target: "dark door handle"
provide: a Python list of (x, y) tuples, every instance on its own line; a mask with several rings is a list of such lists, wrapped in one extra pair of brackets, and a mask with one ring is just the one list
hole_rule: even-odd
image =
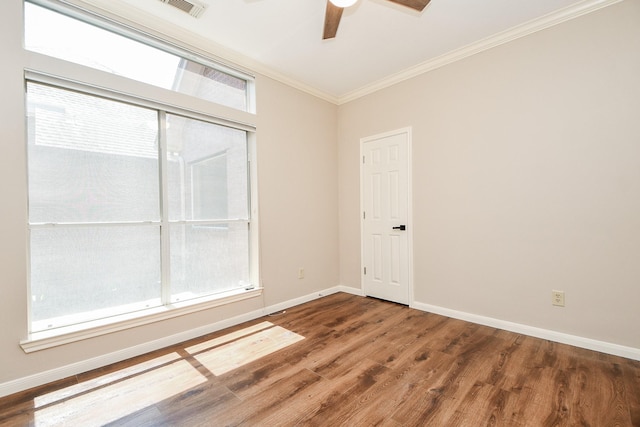
[(406, 226), (404, 225), (399, 225), (401, 226), (392, 227), (392, 229), (396, 230), (400, 230), (402, 231), (406, 230)]

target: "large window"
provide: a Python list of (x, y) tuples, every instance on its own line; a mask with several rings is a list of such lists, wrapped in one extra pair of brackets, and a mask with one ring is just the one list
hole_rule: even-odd
[[(45, 71), (30, 70), (26, 76), (28, 137), (27, 141), (30, 245), (30, 332), (36, 333), (129, 314), (193, 303), (253, 289), (251, 219), (249, 126), (220, 119), (184, 105), (172, 105), (86, 82), (67, 80), (63, 74), (51, 77), (55, 65)], [(73, 28), (75, 40), (105, 37), (104, 47), (93, 52), (90, 61), (93, 68), (113, 70), (126, 61), (102, 54), (111, 48), (134, 56), (143, 68), (146, 56), (170, 55), (141, 43), (27, 3), (25, 34), (27, 48), (82, 65), (85, 55), (65, 56), (75, 41), (58, 39), (55, 52), (34, 47), (50, 43), (43, 34), (58, 37), (58, 28)], [(235, 109), (247, 109), (249, 94), (247, 80), (181, 57), (174, 60), (156, 62), (157, 74), (173, 75), (168, 90), (189, 89), (183, 93)], [(189, 78), (186, 70), (199, 68), (200, 79)], [(125, 77), (163, 86), (153, 82), (122, 72)]]

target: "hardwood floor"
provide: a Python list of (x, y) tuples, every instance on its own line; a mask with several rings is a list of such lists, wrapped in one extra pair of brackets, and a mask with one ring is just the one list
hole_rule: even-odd
[(133, 359), (0, 399), (0, 425), (130, 426), (464, 426), (640, 426), (640, 362), (581, 349), (427, 313), (383, 301), (344, 294), (336, 294), (289, 309), (282, 315), (269, 316)]

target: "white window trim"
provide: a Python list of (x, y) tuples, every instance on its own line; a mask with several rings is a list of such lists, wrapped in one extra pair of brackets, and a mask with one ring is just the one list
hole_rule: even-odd
[(237, 290), (198, 299), (196, 304), (192, 300), (111, 317), (30, 334), (26, 340), (21, 341), (20, 345), (26, 354), (96, 337), (145, 325), (185, 315), (244, 300), (258, 297), (262, 295), (262, 287), (249, 290)]
[(171, 113), (252, 132), (256, 130), (256, 115), (251, 113), (235, 109), (167, 89), (135, 81), (130, 79), (34, 52), (26, 51), (26, 58), (25, 79), (66, 89), (80, 91), (91, 95), (102, 96), (115, 100), (132, 103), (137, 105), (154, 109), (160, 109)]

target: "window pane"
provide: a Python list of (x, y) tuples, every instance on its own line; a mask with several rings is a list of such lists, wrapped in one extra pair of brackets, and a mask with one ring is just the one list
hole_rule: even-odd
[(215, 69), (161, 50), (142, 43), (32, 4), (25, 3), (25, 47), (29, 50), (119, 75), (139, 81), (193, 96), (245, 111), (247, 110), (247, 81)]
[(247, 138), (246, 132), (239, 130), (173, 115), (167, 115), (167, 155), (169, 172), (168, 176), (169, 220), (209, 220), (248, 219), (248, 199)]
[(160, 220), (157, 130), (157, 112), (123, 103), (33, 83), (28, 83), (28, 103), (29, 219), (33, 223), (80, 222), (114, 222)]
[(189, 225), (171, 224), (170, 229), (171, 267), (171, 287), (172, 301), (182, 301), (206, 295), (247, 287), (249, 283), (249, 243), (248, 224), (244, 222), (209, 225)]
[(33, 333), (37, 331), (111, 316), (160, 305), (160, 226), (103, 226), (99, 227), (55, 227), (31, 230), (31, 309)]

